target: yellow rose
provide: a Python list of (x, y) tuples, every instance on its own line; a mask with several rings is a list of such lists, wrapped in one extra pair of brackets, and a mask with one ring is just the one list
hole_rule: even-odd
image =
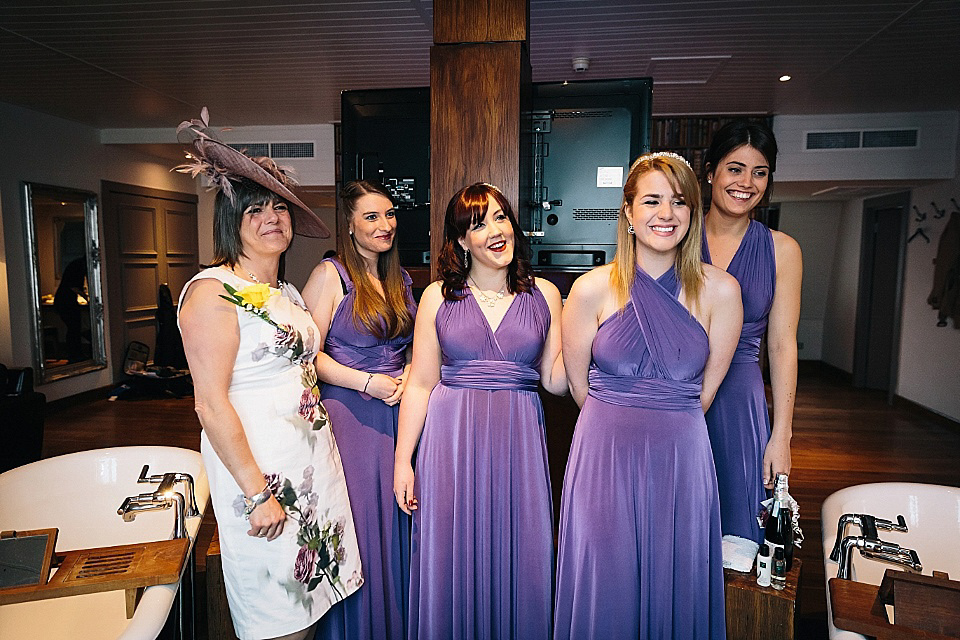
[(267, 284), (260, 283), (247, 286), (237, 292), (236, 295), (242, 300), (243, 304), (250, 304), (257, 309), (262, 308), (265, 303), (275, 292), (272, 292)]

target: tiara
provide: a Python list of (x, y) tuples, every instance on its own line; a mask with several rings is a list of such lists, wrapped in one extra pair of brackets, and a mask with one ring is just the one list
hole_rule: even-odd
[(680, 155), (674, 152), (666, 151), (659, 151), (646, 154), (642, 157), (647, 158), (654, 158), (663, 157), (670, 158), (678, 160), (682, 162), (693, 172), (693, 168), (687, 160), (687, 159)]

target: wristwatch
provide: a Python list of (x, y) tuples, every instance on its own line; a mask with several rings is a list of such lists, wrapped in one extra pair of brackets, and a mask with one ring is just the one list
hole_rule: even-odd
[(243, 513), (244, 518), (248, 520), (253, 511), (260, 505), (262, 504), (272, 497), (272, 493), (267, 484), (262, 491), (252, 497), (243, 497), (244, 506)]

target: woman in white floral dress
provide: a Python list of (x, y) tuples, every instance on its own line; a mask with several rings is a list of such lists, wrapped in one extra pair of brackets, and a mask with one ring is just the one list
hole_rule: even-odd
[(199, 273), (182, 290), (178, 318), (195, 387), (196, 409), (202, 426), (201, 447), (218, 524), (226, 590), (236, 633), (242, 640), (271, 638), (300, 639), (311, 636), (316, 622), (332, 605), (355, 591), (362, 583), (359, 553), (339, 454), (319, 393), (313, 361), (319, 347), (316, 327), (297, 290), (279, 279), (280, 264), (294, 232), (316, 236), (330, 235), (322, 223), (287, 187), (288, 177), (267, 158), (252, 159), (210, 137), (205, 109), (200, 120), (184, 122), (178, 130), (194, 137), (194, 163), (177, 169), (211, 177), (219, 189), (214, 206), (214, 266)]

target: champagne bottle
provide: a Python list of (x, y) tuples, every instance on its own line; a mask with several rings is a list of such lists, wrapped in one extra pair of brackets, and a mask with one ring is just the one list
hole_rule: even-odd
[(793, 550), (793, 539), (792, 516), (790, 505), (787, 498), (788, 490), (788, 478), (787, 474), (777, 473), (775, 481), (773, 502), (767, 519), (764, 536), (764, 541), (768, 546), (773, 557), (776, 553), (776, 548), (782, 548), (787, 564), (787, 572), (792, 568)]

